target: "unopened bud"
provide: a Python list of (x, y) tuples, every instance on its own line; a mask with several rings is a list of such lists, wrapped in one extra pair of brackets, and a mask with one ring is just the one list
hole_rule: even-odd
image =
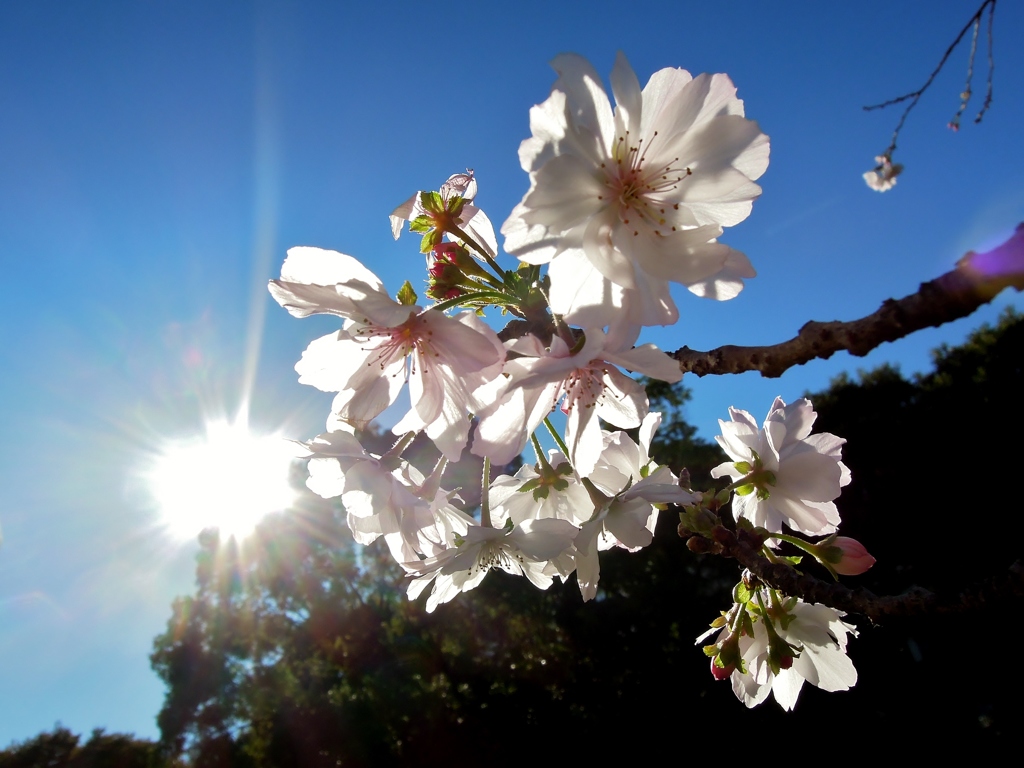
[[(833, 569), (838, 573), (844, 575), (858, 575), (864, 573), (874, 565), (876, 559), (868, 553), (865, 547), (857, 540), (847, 537), (837, 536), (831, 543), (828, 560)], [(834, 550), (838, 550), (839, 558), (833, 561)]]
[(719, 681), (728, 679), (733, 671), (735, 667), (731, 665), (728, 667), (723, 667), (719, 666), (717, 658), (711, 658), (711, 672), (714, 678)]

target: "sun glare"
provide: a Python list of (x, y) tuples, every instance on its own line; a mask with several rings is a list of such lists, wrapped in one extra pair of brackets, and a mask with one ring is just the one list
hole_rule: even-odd
[(231, 535), (241, 538), (250, 533), (266, 514), (285, 509), (294, 501), (295, 493), (289, 482), (289, 472), (295, 453), (283, 439), (275, 435), (257, 435), (250, 432), (246, 424), (221, 421), (207, 424), (205, 435), (191, 440), (174, 442), (162, 451), (149, 475), (149, 485), (164, 522), (174, 535), (185, 538), (194, 536), (204, 528), (218, 527), (223, 537)]

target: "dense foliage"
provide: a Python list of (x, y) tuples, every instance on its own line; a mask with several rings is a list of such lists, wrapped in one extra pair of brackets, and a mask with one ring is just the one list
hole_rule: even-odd
[(180, 763), (168, 759), (154, 742), (123, 734), (109, 734), (97, 727), (85, 742), (70, 730), (57, 724), (51, 732), (45, 732), (25, 741), (12, 744), (0, 752), (0, 768), (175, 768)]

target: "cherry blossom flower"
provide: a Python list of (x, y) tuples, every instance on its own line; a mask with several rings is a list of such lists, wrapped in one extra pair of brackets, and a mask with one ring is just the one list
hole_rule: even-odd
[[(716, 644), (722, 648), (737, 642), (742, 664), (731, 665), (733, 669), (719, 668), (712, 673), (721, 680), (728, 671), (734, 694), (749, 708), (762, 703), (770, 693), (785, 710), (792, 710), (805, 681), (823, 690), (831, 692), (847, 690), (857, 683), (857, 672), (847, 654), (848, 635), (858, 636), (852, 624), (842, 621), (844, 613), (824, 605), (807, 603), (792, 597), (780, 606), (766, 590), (761, 590), (760, 601), (767, 609), (767, 619), (764, 612), (756, 608), (751, 622), (741, 622), (746, 628), (737, 632), (727, 626), (717, 635)], [(700, 643), (710, 632), (697, 639)]]
[(531, 110), (531, 137), (520, 145), (520, 164), (530, 174), (531, 188), (503, 226), (507, 251), (532, 264), (550, 263), (552, 310), (578, 325), (604, 325), (616, 314), (645, 325), (676, 323), (679, 313), (669, 292), (668, 282), (680, 282), (698, 295), (719, 299), (733, 298), (742, 288), (742, 280), (756, 275), (746, 256), (716, 241), (724, 229), (745, 219), (761, 189), (754, 182), (768, 166), (769, 143), (755, 122), (743, 118), (743, 104), (726, 74), (693, 77), (682, 69), (663, 69), (653, 75), (644, 90), (621, 52), (611, 74), (614, 110), (595, 70), (583, 57), (565, 53), (551, 62), (559, 75), (549, 99)]
[(877, 164), (875, 168), (863, 174), (864, 180), (871, 189), (881, 192), (885, 192), (894, 187), (897, 181), (897, 177), (903, 170), (903, 165), (898, 163), (893, 164), (888, 154), (875, 157)]
[(502, 475), (492, 481), (489, 492), (492, 520), (499, 526), (509, 519), (516, 525), (531, 519), (559, 519), (566, 520), (579, 527), (593, 516), (594, 505), (578, 474), (573, 470), (565, 456), (559, 451), (551, 450), (545, 463), (539, 466), (523, 465), (514, 476)]
[(712, 470), (712, 477), (730, 476), (735, 482), (749, 476), (750, 482), (737, 490), (733, 498), (734, 514), (770, 531), (782, 533), (782, 524), (809, 535), (820, 535), (834, 532), (840, 520), (834, 500), (851, 480), (849, 469), (841, 462), (841, 448), (846, 441), (829, 433), (810, 434), (816, 415), (809, 400), (801, 399), (787, 406), (781, 398), (776, 398), (760, 430), (749, 412), (730, 407), (731, 422), (719, 421), (723, 433), (715, 439), (733, 461), (724, 463)]
[(622, 428), (638, 427), (649, 409), (644, 387), (620, 371), (621, 367), (670, 382), (680, 381), (682, 375), (677, 362), (651, 344), (633, 347), (641, 327), (620, 325), (607, 330), (589, 329), (581, 348), (574, 351), (556, 335), (547, 349), (535, 336), (526, 336), (509, 345), (509, 350), (520, 356), (507, 362), (503, 372), (508, 379), (506, 392), (493, 406), (480, 413), (481, 421), (472, 449), (476, 454), (488, 456), (496, 463), (508, 463), (522, 452), (530, 435), (560, 402), (567, 417), (566, 438), (572, 463), (581, 476), (588, 475), (594, 467), (602, 447), (598, 417)]
[(575, 541), (577, 578), (584, 602), (595, 598), (600, 574), (598, 552), (617, 547), (633, 552), (651, 544), (659, 513), (659, 504), (688, 504), (698, 499), (696, 495), (680, 487), (677, 479), (668, 467), (659, 465), (650, 459), (650, 443), (661, 421), (661, 413), (650, 413), (644, 418), (639, 431), (640, 442), (636, 443), (624, 432), (603, 432), (605, 448), (594, 471), (589, 478), (596, 488), (610, 497), (582, 527)]
[(477, 524), (470, 526), (465, 534), (456, 538), (453, 546), (437, 556), (417, 562), (407, 562), (402, 565), (415, 577), (408, 590), (409, 599), (416, 599), (431, 582), (433, 587), (427, 602), (427, 611), (432, 612), (438, 605), (449, 601), (461, 592), (469, 591), (479, 585), (490, 570), (497, 568), (513, 575), (523, 575), (540, 589), (548, 589), (556, 575), (566, 577), (572, 570), (571, 551), (577, 528), (565, 520), (545, 519), (527, 521), (515, 527), (510, 522), (502, 529)]
[(297, 318), (319, 313), (334, 314), (347, 319), (341, 330), (312, 341), (296, 367), (302, 383), (338, 393), (332, 406), (337, 419), (362, 429), (396, 399), (407, 379), (413, 408), (395, 429), (399, 432), (424, 429), (450, 460), (457, 460), (468, 439), (468, 414), (481, 407), (472, 394), (498, 377), (505, 351), (494, 332), (471, 311), (453, 316), (392, 300), (377, 277), (352, 256), (316, 248), (291, 248), (282, 268), (282, 279), (270, 281), (269, 290), (276, 300)]
[[(454, 174), (444, 183), (439, 191), (442, 199), (446, 204), (456, 197), (461, 197), (465, 202), (455, 222), (458, 226), (478, 244), (485, 249), (490, 257), (495, 257), (497, 252), (497, 243), (492, 223), (482, 210), (471, 204), (477, 193), (477, 183), (472, 169), (465, 172)], [(400, 235), (404, 221), (411, 221), (420, 216), (430, 216), (430, 212), (421, 203), (421, 193), (416, 193), (393, 211), (389, 218), (393, 236), (397, 240)]]
[(453, 526), (460, 532), (466, 531), (451, 514), (462, 515), (456, 510), (445, 510), (443, 517), (438, 514), (438, 506), (445, 506), (445, 493), (433, 494), (431, 499), (423, 498), (420, 491), (427, 484), (421, 473), (405, 461), (393, 456), (380, 457), (366, 452), (353, 434), (342, 430), (323, 434), (306, 443), (300, 443), (309, 459), (307, 486), (323, 498), (341, 497), (347, 514), (347, 523), (356, 542), (366, 545), (383, 536), (394, 558), (400, 562), (438, 554), (447, 548), (445, 536)]

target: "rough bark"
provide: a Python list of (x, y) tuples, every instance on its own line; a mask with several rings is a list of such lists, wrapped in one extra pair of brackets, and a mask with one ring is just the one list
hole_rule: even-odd
[(724, 346), (705, 352), (693, 350), (685, 346), (673, 353), (683, 372), (701, 376), (739, 373), (754, 370), (769, 378), (779, 377), (790, 368), (818, 358), (827, 359), (837, 351), (845, 350), (856, 356), (864, 356), (884, 342), (900, 339), (926, 327), (933, 327), (968, 316), (981, 306), (989, 302), (1007, 286), (1024, 291), (1024, 222), (1005, 243), (985, 253), (970, 252), (959, 260), (955, 268), (936, 279), (922, 284), (917, 292), (897, 300), (887, 299), (875, 313), (854, 321), (807, 322), (793, 339), (770, 346)]

